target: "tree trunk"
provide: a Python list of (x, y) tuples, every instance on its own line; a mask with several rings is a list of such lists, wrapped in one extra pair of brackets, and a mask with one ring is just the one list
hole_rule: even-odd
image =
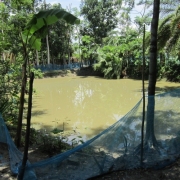
[(158, 26), (159, 16), (160, 0), (154, 0), (153, 16), (151, 24), (151, 34), (150, 51), (150, 56), (149, 73), (149, 82), (148, 91), (148, 95), (155, 95), (156, 78), (157, 60), (157, 42)]
[(68, 63), (70, 66), (71, 61), (70, 63), (70, 50), (69, 46), (70, 42), (70, 39), (68, 39)]
[(29, 87), (29, 91), (28, 106), (27, 122), (26, 131), (25, 142), (24, 153), (22, 163), (22, 167), (21, 165), (20, 172), (18, 178), (18, 180), (23, 180), (24, 172), (25, 172), (25, 168), (28, 158), (28, 153), (29, 143), (30, 133), (31, 119), (32, 103), (33, 86), (34, 77), (34, 73), (32, 71), (30, 75)]
[(153, 147), (157, 147), (157, 143), (154, 132), (154, 118), (155, 100), (155, 96), (154, 98), (155, 92), (156, 80), (157, 62), (157, 40), (158, 26), (159, 16), (160, 0), (154, 0), (153, 11), (153, 16), (151, 24), (151, 33), (150, 50), (150, 54), (149, 73), (149, 77), (148, 96), (147, 115), (146, 133), (145, 142), (148, 146)]
[(40, 66), (39, 65), (39, 57), (38, 50), (36, 50), (36, 65)]
[[(47, 64), (50, 64), (50, 55), (49, 42), (48, 34), (47, 33), (46, 38), (47, 52)], [(44, 0), (44, 8), (46, 11), (46, 0)]]
[(41, 50), (41, 61), (44, 66), (45, 64), (45, 63), (43, 55), (43, 50)]
[[(3, 51), (2, 56), (2, 58), (5, 62), (5, 53)], [(2, 30), (3, 42), (4, 40), (4, 32), (2, 28), (1, 32)]]
[(22, 68), (22, 83), (21, 87), (20, 102), (19, 109), (18, 120), (17, 129), (15, 141), (17, 147), (19, 148), (21, 143), (21, 137), (22, 125), (23, 115), (24, 105), (25, 93), (27, 78), (27, 73), (26, 75), (27, 67), (27, 53), (25, 48), (25, 57), (24, 62)]
[(50, 56), (49, 43), (48, 35), (46, 35), (46, 39), (47, 51), (47, 64), (50, 64)]

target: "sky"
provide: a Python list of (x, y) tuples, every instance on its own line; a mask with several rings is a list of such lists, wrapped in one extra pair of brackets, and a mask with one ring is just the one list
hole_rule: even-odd
[(60, 3), (63, 8), (65, 9), (70, 6), (72, 8), (76, 7), (79, 8), (81, 0), (46, 0), (46, 4), (47, 3), (55, 4)]
[[(46, 0), (46, 4), (47, 3), (55, 4), (60, 3), (63, 8), (65, 9), (69, 9), (69, 7), (73, 8), (75, 7), (79, 9), (79, 8), (81, 1), (82, 0)], [(136, 6), (134, 10), (132, 11), (131, 16), (133, 18), (136, 16), (141, 16), (142, 7), (140, 6)], [(138, 2), (138, 0), (134, 0), (137, 2)]]

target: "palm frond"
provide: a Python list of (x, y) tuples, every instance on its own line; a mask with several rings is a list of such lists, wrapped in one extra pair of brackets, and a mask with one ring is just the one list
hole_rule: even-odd
[(179, 24), (180, 24), (180, 13), (179, 15), (173, 18), (171, 24), (172, 31), (176, 30), (177, 29)]
[(166, 15), (170, 14), (174, 13), (177, 7), (178, 5), (179, 7), (179, 0), (161, 0), (161, 4), (160, 9), (161, 13), (159, 14), (163, 17), (164, 16), (168, 16)]
[(170, 49), (171, 49), (176, 46), (180, 38), (179, 34), (180, 36), (180, 29), (176, 29), (176, 31), (174, 31), (173, 35), (168, 42), (167, 48)]
[(171, 28), (170, 24), (165, 24), (160, 30), (159, 28), (158, 37), (158, 48), (159, 50), (165, 47), (166, 45), (166, 44), (171, 37), (172, 36), (171, 33)]
[(164, 29), (164, 27), (167, 23), (171, 23), (171, 21), (174, 16), (174, 14), (171, 14), (166, 17), (160, 22), (159, 29), (160, 31), (163, 27)]

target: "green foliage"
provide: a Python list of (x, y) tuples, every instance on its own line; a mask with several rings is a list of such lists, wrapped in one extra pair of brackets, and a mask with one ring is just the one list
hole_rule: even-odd
[(12, 64), (8, 61), (5, 61), (1, 60), (0, 63), (0, 100), (1, 98), (0, 105), (0, 111), (3, 115), (4, 118), (8, 120), (17, 120), (17, 113), (19, 101), (19, 97), (18, 96), (20, 89), (20, 77), (19, 62), (14, 63), (16, 64)]
[(16, 11), (25, 11), (27, 12), (32, 11), (33, 8), (32, 5), (34, 2), (34, 0), (14, 0), (8, 1), (10, 0), (5, 0), (3, 1), (9, 8), (10, 6), (11, 10)]
[(59, 128), (54, 128), (51, 132), (54, 134), (58, 134), (64, 131), (65, 130), (57, 129)]
[(35, 80), (37, 78), (42, 79), (44, 76), (43, 77), (44, 73), (39, 69), (31, 68), (31, 72), (35, 72), (34, 73)]
[(112, 46), (104, 46), (103, 48), (99, 50), (99, 62), (93, 66), (94, 70), (99, 71), (101, 71), (104, 75), (105, 78), (110, 79), (115, 78), (119, 79), (121, 75), (122, 69), (122, 60), (123, 59), (119, 58), (119, 52), (118, 48), (120, 47)]
[(8, 50), (8, 49), (10, 45), (8, 41), (8, 36), (7, 31), (11, 30), (10, 29), (10, 28), (7, 23), (7, 22), (9, 18), (8, 10), (4, 3), (0, 2), (0, 28), (1, 32), (0, 41), (0, 54), (4, 53), (3, 52), (3, 51)]
[(177, 10), (172, 11), (171, 14), (168, 15), (162, 19), (160, 25), (159, 24), (158, 35), (158, 43), (159, 49), (161, 49), (165, 48), (169, 50), (172, 50), (178, 45), (180, 37), (180, 29), (178, 25), (180, 24), (180, 6), (179, 6), (175, 9)]
[(167, 62), (166, 63), (164, 66), (161, 66), (160, 73), (161, 77), (165, 77), (168, 81), (175, 82), (180, 82), (180, 73), (179, 75), (180, 69), (180, 60), (177, 56), (176, 58), (174, 58), (170, 60)]
[[(56, 23), (49, 27), (49, 43), (50, 47), (54, 47), (52, 48), (51, 49), (51, 56), (57, 59), (63, 59), (64, 54), (68, 54), (68, 50), (72, 48), (70, 46), (69, 44), (71, 40), (71, 36), (70, 35), (71, 31), (71, 27), (70, 25), (66, 23), (67, 22), (61, 19)], [(46, 44), (43, 45), (46, 47)]]
[(82, 56), (84, 60), (84, 61), (88, 60), (90, 61), (90, 65), (92, 65), (95, 59), (96, 61), (97, 57), (97, 47), (98, 45), (94, 43), (94, 38), (93, 38), (89, 36), (85, 35), (84, 37), (83, 35), (81, 40), (82, 42), (81, 46)]
[(115, 28), (116, 28), (118, 21), (117, 14), (118, 16), (119, 8), (121, 3), (117, 4), (117, 2), (116, 1), (108, 0), (107, 1), (101, 0), (84, 0), (86, 1), (82, 1), (81, 8), (81, 13), (88, 22), (88, 25), (82, 29), (81, 34), (83, 35), (87, 35), (95, 38), (95, 43), (100, 44), (102, 43), (102, 38), (109, 36), (107, 34), (107, 33)]
[[(34, 146), (34, 145), (44, 153), (46, 153), (50, 156), (61, 153), (70, 149), (76, 146), (80, 143), (84, 143), (81, 136), (74, 136), (76, 137), (71, 140), (72, 145), (69, 145), (67, 142), (68, 138), (68, 134), (64, 134), (63, 132), (64, 131), (57, 128), (55, 128), (51, 131), (53, 134), (53, 135), (46, 132), (46, 130), (38, 130), (31, 128), (30, 139), (30, 145)], [(23, 143), (24, 145), (24, 140)]]
[(40, 50), (41, 46), (41, 38), (44, 38), (46, 35), (48, 30), (48, 26), (53, 24), (57, 22), (60, 19), (64, 19), (67, 23), (72, 24), (78, 24), (80, 23), (79, 19), (62, 9), (49, 9), (51, 10), (47, 10), (41, 11), (33, 16), (29, 23), (27, 24), (26, 28), (23, 32), (22, 37), (24, 41), (25, 45), (27, 42), (31, 45), (31, 47), (35, 49)]
[(163, 53), (165, 57), (164, 64), (161, 64), (160, 68), (159, 69), (159, 76), (160, 78), (164, 77), (167, 78), (168, 81), (179, 82), (180, 82), (179, 77), (179, 55), (180, 35), (180, 30), (179, 26), (180, 22), (180, 7), (178, 4), (177, 9), (174, 5), (178, 2), (173, 2), (174, 9), (171, 9), (168, 14), (168, 15), (163, 18), (160, 22), (160, 23), (158, 31), (158, 49)]
[(6, 32), (5, 30), (5, 38), (8, 44), (7, 48), (6, 46), (7, 51), (13, 53), (14, 58), (18, 56), (23, 56), (23, 49), (22, 40), (20, 36), (20, 32), (24, 29), (30, 17), (27, 13), (21, 13), (21, 12), (19, 13), (14, 15), (9, 17), (9, 18), (6, 24), (8, 25), (8, 28)]
[(72, 147), (65, 142), (63, 140), (67, 138), (63, 136), (58, 134), (59, 135), (53, 136), (49, 134), (45, 131), (38, 131), (34, 129), (31, 128), (30, 144), (36, 144), (36, 145), (43, 153), (47, 153), (50, 156), (66, 151), (70, 149)]
[[(142, 67), (142, 39), (137, 30), (129, 29), (125, 32), (120, 34), (119, 36), (117, 32), (113, 31), (110, 35), (112, 35), (104, 39), (104, 44), (110, 45), (106, 47), (115, 47), (112, 49), (117, 49), (111, 51), (112, 55), (111, 56), (117, 57), (118, 61), (119, 62), (120, 61), (121, 62), (117, 67), (113, 65), (110, 65), (108, 69), (107, 73), (114, 71), (116, 72), (124, 70), (126, 67), (126, 72), (128, 76), (135, 78), (141, 78), (142, 76), (142, 71), (141, 73)], [(106, 60), (101, 60), (101, 65), (99, 68), (99, 65), (100, 61), (97, 66), (96, 64), (96, 69), (98, 69), (108, 63), (103, 62)], [(147, 76), (148, 71), (148, 67), (147, 65), (145, 72)], [(108, 52), (104, 48), (103, 52), (107, 53)], [(114, 62), (117, 62), (117, 60), (114, 60)], [(148, 66), (148, 61), (148, 60), (146, 62)], [(98, 54), (101, 55), (101, 53)]]

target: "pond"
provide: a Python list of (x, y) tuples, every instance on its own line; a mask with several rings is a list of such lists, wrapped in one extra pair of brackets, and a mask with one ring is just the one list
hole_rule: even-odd
[[(115, 80), (109, 80), (101, 78), (95, 77), (68, 76), (66, 77), (49, 78), (39, 79), (35, 79), (34, 83), (34, 87), (36, 91), (35, 95), (33, 96), (32, 119), (32, 127), (39, 129), (43, 129), (47, 131), (51, 131), (56, 128), (63, 130), (67, 132), (78, 133), (88, 139), (97, 134), (111, 125), (117, 121), (123, 116), (131, 110), (142, 97), (142, 81), (140, 80), (125, 79)], [(168, 89), (176, 87), (180, 87), (180, 85), (176, 83), (171, 83), (163, 81), (158, 81), (156, 91), (157, 93)], [(146, 80), (145, 85), (147, 90), (148, 83)]]

